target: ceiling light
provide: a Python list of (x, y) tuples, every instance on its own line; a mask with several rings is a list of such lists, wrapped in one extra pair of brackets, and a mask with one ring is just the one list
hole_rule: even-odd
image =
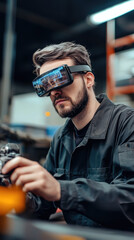
[(116, 18), (133, 10), (134, 10), (134, 0), (130, 0), (125, 2), (124, 2), (120, 4), (118, 4), (110, 8), (108, 8), (95, 14), (93, 14), (87, 17), (87, 22), (89, 22), (89, 24), (95, 24), (95, 25), (103, 23)]

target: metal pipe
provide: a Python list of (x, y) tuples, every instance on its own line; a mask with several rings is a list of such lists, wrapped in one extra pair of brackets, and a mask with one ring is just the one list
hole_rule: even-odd
[(9, 117), (9, 104), (11, 96), (11, 84), (13, 69), (13, 59), (15, 51), (15, 29), (14, 31), (15, 26), (15, 22), (16, 6), (16, 0), (12, 1), (11, 0), (7, 0), (7, 7), (5, 25), (4, 44), (3, 55), (3, 59), (2, 78), (1, 85), (0, 104), (0, 117), (3, 122), (7, 122), (7, 121)]

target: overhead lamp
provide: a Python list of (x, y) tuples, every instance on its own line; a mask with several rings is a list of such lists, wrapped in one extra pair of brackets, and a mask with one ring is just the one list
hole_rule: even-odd
[(87, 21), (90, 25), (94, 24), (92, 25), (97, 25), (108, 21), (114, 19), (131, 11), (134, 10), (134, 0), (128, 0), (130, 1), (126, 1), (122, 3), (115, 5), (112, 7), (106, 9), (97, 13), (91, 15), (87, 17)]
[(113, 6), (97, 13), (90, 15), (88, 15), (84, 21), (72, 26), (66, 30), (55, 34), (54, 37), (56, 40), (59, 39), (61, 40), (61, 38), (65, 39), (69, 37), (75, 35), (73, 34), (81, 33), (85, 31), (93, 28), (97, 25), (108, 21), (112, 19), (114, 19), (122, 15), (134, 10), (134, 0), (129, 0), (124, 2)]

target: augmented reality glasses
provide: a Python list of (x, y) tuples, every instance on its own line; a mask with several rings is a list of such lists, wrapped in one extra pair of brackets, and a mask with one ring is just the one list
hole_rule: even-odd
[(87, 72), (91, 72), (91, 68), (87, 65), (77, 65), (73, 66), (63, 65), (59, 67), (46, 72), (39, 76), (35, 78), (32, 82), (34, 88), (36, 92), (39, 97), (45, 96), (49, 96), (51, 91), (57, 89), (64, 87), (71, 84), (73, 81), (73, 77), (71, 73), (79, 73), (84, 74)]

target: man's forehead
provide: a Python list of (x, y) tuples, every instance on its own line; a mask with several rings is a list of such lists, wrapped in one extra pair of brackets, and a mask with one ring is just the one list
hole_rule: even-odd
[(60, 66), (66, 64), (69, 66), (70, 66), (74, 65), (73, 60), (69, 58), (65, 58), (67, 59), (56, 60), (47, 62), (42, 65), (40, 69), (40, 75), (44, 73)]

